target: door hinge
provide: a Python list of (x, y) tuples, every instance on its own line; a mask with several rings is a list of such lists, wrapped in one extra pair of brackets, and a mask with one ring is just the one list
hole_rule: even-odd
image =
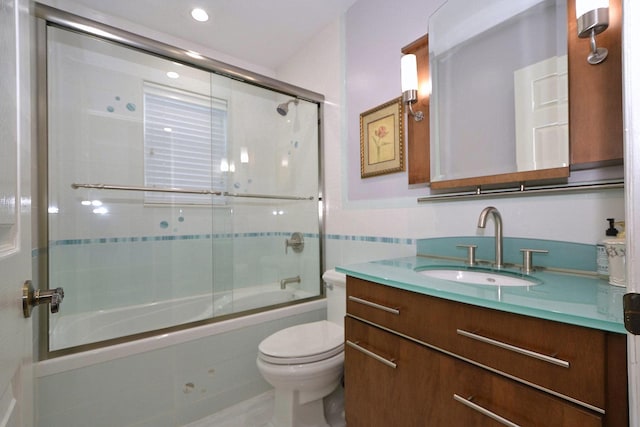
[(640, 293), (628, 293), (623, 296), (624, 326), (629, 333), (636, 335), (640, 335)]

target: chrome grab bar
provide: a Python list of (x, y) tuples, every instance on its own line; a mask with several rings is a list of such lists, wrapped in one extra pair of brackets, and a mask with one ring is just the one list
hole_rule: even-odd
[(457, 329), (457, 333), (468, 338), (472, 339), (492, 345), (508, 350), (527, 356), (553, 364), (566, 368), (570, 368), (570, 363), (567, 361), (543, 354), (529, 350), (499, 341), (480, 335), (460, 329)]
[(374, 308), (378, 309), (397, 315), (401, 314), (400, 313), (399, 309), (394, 308), (375, 303), (367, 300), (352, 296), (348, 296), (348, 300), (355, 302)]
[(453, 395), (454, 400), (455, 400), (476, 411), (504, 425), (511, 427), (520, 427), (518, 424), (514, 423), (507, 419), (473, 402), (471, 397), (467, 399), (458, 395), (457, 393)]
[(392, 368), (397, 368), (397, 364), (392, 360), (387, 359), (375, 353), (360, 346), (357, 340), (355, 343), (349, 340), (346, 340), (346, 344), (351, 347), (376, 360)]
[(247, 198), (260, 198), (267, 199), (290, 200), (314, 200), (313, 196), (306, 197), (298, 196), (271, 195), (253, 194), (248, 193), (244, 194), (238, 193), (232, 193), (224, 191), (218, 191), (203, 189), (170, 188), (135, 186), (130, 186), (103, 184), (88, 184), (72, 183), (71, 186), (74, 189), (85, 188), (89, 189), (106, 190), (133, 191), (156, 192), (191, 194), (212, 195), (228, 197)]

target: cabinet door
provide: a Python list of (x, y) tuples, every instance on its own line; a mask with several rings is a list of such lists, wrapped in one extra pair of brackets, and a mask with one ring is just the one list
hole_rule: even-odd
[(347, 317), (345, 323), (345, 334), (347, 342), (345, 349), (345, 397), (346, 419), (348, 427), (383, 427), (396, 426), (409, 427), (443, 425), (452, 425), (436, 423), (436, 411), (442, 411), (447, 402), (442, 399), (445, 394), (439, 394), (439, 356), (436, 352), (362, 322)]

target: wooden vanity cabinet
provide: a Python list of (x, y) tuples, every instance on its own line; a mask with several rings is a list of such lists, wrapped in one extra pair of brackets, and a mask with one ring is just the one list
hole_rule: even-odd
[[(518, 425), (563, 426), (626, 426), (628, 422), (626, 371), (626, 339), (623, 335), (506, 313), (431, 297), (348, 277), (347, 282), (347, 317), (345, 321), (345, 399), (348, 426), (404, 426), (501, 425), (489, 413), (502, 417)], [(460, 328), (469, 328), (471, 333), (508, 344), (506, 348), (458, 334)], [(552, 363), (532, 357), (527, 351), (551, 357)], [(557, 360), (568, 361), (570, 366), (556, 366)]]

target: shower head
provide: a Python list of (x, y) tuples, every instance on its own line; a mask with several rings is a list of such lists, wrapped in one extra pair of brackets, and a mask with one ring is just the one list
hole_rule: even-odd
[(284, 103), (279, 104), (277, 107), (277, 111), (280, 115), (285, 116), (287, 115), (288, 111), (288, 104), (292, 102), (295, 104), (293, 105), (298, 105), (299, 101), (298, 99), (292, 99)]

